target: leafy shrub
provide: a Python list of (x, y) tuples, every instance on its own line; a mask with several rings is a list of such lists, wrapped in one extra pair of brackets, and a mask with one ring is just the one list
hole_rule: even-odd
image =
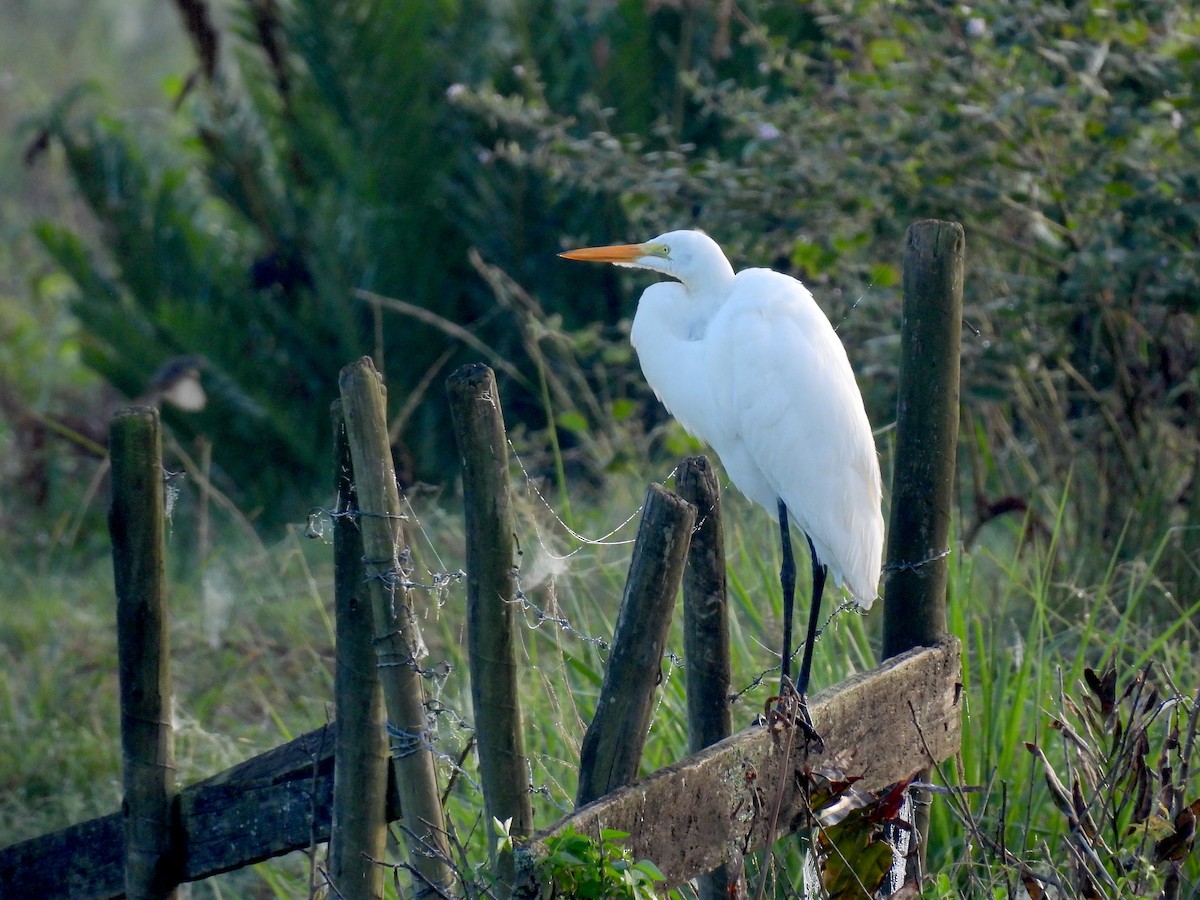
[(546, 881), (544, 896), (568, 898), (631, 898), (649, 898), (659, 896), (654, 884), (663, 881), (663, 875), (650, 860), (634, 861), (628, 848), (622, 842), (630, 834), (612, 829), (602, 829), (597, 838), (579, 834), (570, 826), (566, 831), (547, 840), (548, 854), (539, 861), (539, 872)]
[[(989, 450), (976, 458), (976, 521), (985, 522), (997, 494), (1043, 514), (1071, 476), (1098, 489), (1073, 492), (1075, 545), (1135, 555), (1152, 551), (1165, 527), (1195, 523), (1200, 443), (1195, 429), (1200, 182), (1195, 175), (1200, 105), (1190, 86), (1200, 74), (1200, 20), (1188, 4), (983, 2), (957, 6), (829, 0), (785, 18), (781, 5), (753, 3), (745, 24), (735, 23), (732, 44), (755, 63), (722, 80), (698, 58), (673, 81), (653, 81), (659, 97), (684, 89), (691, 126), (677, 127), (663, 114), (651, 129), (631, 133), (602, 99), (556, 106), (551, 88), (535, 82), (504, 93), (487, 86), (458, 100), (494, 124), (502, 138), (493, 149), (507, 160), (567, 185), (617, 195), (635, 237), (686, 226), (706, 227), (740, 260), (774, 264), (808, 281), (850, 345), (876, 423), (893, 415), (898, 322), (897, 267), (904, 230), (913, 219), (932, 216), (963, 221), (968, 239), (963, 391), (967, 423)], [(1172, 583), (1186, 597), (1199, 590), (1196, 529), (1177, 528)], [(594, 51), (618, 40), (616, 26), (595, 38)], [(582, 238), (607, 241), (606, 221)]]
[[(324, 478), (324, 407), (342, 363), (370, 351), (395, 388), (393, 429), (421, 476), (443, 480), (453, 473), (444, 405), (428, 391), (439, 373), (468, 356), (445, 323), (467, 326), (492, 358), (512, 363), (504, 385), (514, 417), (561, 440), (556, 466), (598, 473), (634, 456), (624, 435), (653, 435), (663, 416), (635, 375), (622, 328), (635, 284), (616, 273), (555, 265), (551, 255), (567, 242), (621, 240), (694, 224), (709, 228), (738, 262), (775, 265), (807, 280), (852, 349), (874, 421), (886, 424), (894, 409), (901, 244), (909, 222), (928, 215), (962, 220), (969, 238), (963, 397), (971, 481), (968, 535), (1007, 508), (1046, 518), (1070, 478), (1096, 488), (1071, 492), (1070, 549), (1096, 548), (1084, 565), (1154, 552), (1165, 529), (1173, 536), (1164, 577), (1184, 598), (1200, 591), (1200, 444), (1196, 432), (1200, 182), (1196, 173), (1200, 20), (1189, 4), (982, 2), (956, 6), (828, 0), (804, 6), (763, 0), (736, 5), (520, 1), (501, 12), (479, 4), (245, 3), (225, 30), (207, 24), (204, 2), (183, 2), (200, 66), (167, 133), (151, 136), (69, 101), (47, 114), (43, 131), (65, 149), (77, 184), (102, 224), (103, 254), (63, 226), (43, 225), (41, 239), (75, 281), (88, 363), (133, 397), (165, 357), (203, 354), (213, 406), (199, 418), (169, 417), (179, 436), (210, 435), (218, 474), (265, 518), (293, 519)], [(408, 302), (404, 318), (363, 290)]]
[[(1021, 881), (1030, 897), (1178, 897), (1195, 888), (1194, 841), (1199, 800), (1186, 795), (1193, 786), (1191, 767), (1198, 719), (1189, 699), (1176, 693), (1163, 695), (1151, 679), (1149, 668), (1135, 672), (1120, 690), (1115, 668), (1099, 672), (1085, 667), (1085, 683), (1078, 692), (1062, 692), (1046, 740), (1024, 744), (1035, 761), (1035, 784), (1030, 786), (1030, 797), (1061, 816), (1058, 822), (1027, 823), (1025, 835), (1009, 834), (1003, 806), (995, 831), (961, 807), (967, 833), (994, 865), (991, 871), (960, 866), (953, 896), (965, 890), (986, 895), (999, 874)], [(950, 896), (939, 886), (935, 896)], [(947, 887), (954, 879), (941, 879)]]
[[(74, 283), (73, 309), (81, 321), (84, 360), (128, 397), (139, 398), (163, 361), (183, 355), (200, 356), (210, 405), (200, 415), (163, 411), (181, 444), (203, 434), (212, 443), (215, 481), (265, 525), (298, 520), (327, 482), (327, 414), (341, 365), (371, 353), (395, 390), (392, 428), (404, 476), (445, 480), (457, 471), (457, 459), (447, 450), (448, 410), (434, 386), (452, 366), (485, 348), (492, 363), (523, 355), (519, 331), (467, 258), (471, 245), (511, 257), (515, 248), (552, 259), (543, 236), (524, 246), (525, 222), (504, 221), (521, 198), (508, 174), (479, 168), (462, 116), (444, 100), (450, 84), (475, 77), (492, 57), (474, 52), (495, 22), (470, 5), (354, 1), (238, 4), (231, 26), (217, 27), (205, 2), (178, 2), (196, 53), (196, 72), (176, 85), (175, 114), (154, 131), (100, 112), (95, 98), (72, 91), (42, 117), (30, 152), (61, 147), (75, 185), (98, 222), (99, 245), (70, 226), (46, 221), (37, 228), (41, 242)], [(542, 412), (537, 392), (517, 396), (518, 408)], [(469, 350), (451, 330), (468, 326), (476, 339)], [(484, 222), (503, 239), (474, 241)], [(510, 364), (522, 384), (532, 380)]]

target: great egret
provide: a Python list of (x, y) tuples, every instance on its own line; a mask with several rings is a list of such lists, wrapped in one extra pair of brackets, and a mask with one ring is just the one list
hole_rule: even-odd
[(795, 571), (788, 524), (789, 516), (806, 535), (811, 555), (813, 588), (808, 631), (796, 692), (806, 694), (826, 572), (864, 609), (869, 609), (877, 594), (883, 547), (880, 470), (870, 424), (843, 344), (808, 290), (795, 278), (760, 267), (736, 273), (716, 242), (700, 231), (671, 231), (645, 243), (586, 248), (559, 254), (567, 259), (606, 262), (664, 273), (678, 281), (654, 283), (641, 295), (630, 336), (646, 379), (669, 412), (689, 431), (713, 447), (735, 486), (779, 522), (783, 559), (784, 640), (781, 667), (785, 688), (790, 670)]

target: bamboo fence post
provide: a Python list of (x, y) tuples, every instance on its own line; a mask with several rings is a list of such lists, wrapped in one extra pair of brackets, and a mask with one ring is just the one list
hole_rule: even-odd
[(419, 665), (426, 652), (411, 604), (406, 583), (409, 575), (402, 562), (403, 539), (399, 495), (388, 436), (384, 385), (368, 356), (342, 368), (339, 384), (359, 503), (366, 580), (371, 600), (375, 648), (387, 715), (392, 759), (414, 877), (414, 897), (427, 897), (446, 892), (451, 884), (450, 858), (425, 707), (425, 690)]
[[(696, 509), (696, 524), (693, 530), (683, 576), (684, 643), (689, 749), (694, 754), (732, 734), (732, 722), (729, 695), (731, 673), (726, 565), (719, 479), (707, 456), (695, 456), (683, 460), (676, 474), (676, 491)], [(736, 877), (725, 864), (697, 878), (700, 900), (721, 900), (730, 896), (730, 879)]]
[(661, 675), (661, 660), (696, 515), (695, 508), (677, 495), (653, 483), (648, 489), (621, 607), (594, 717), (582, 741), (576, 806), (582, 806), (636, 778), (652, 712), (654, 694)]
[(497, 837), (490, 820), (510, 821), (509, 834), (523, 838), (533, 832), (533, 814), (519, 696), (514, 610), (516, 598), (514, 521), (508, 483), (507, 441), (494, 372), (485, 365), (475, 364), (460, 368), (446, 381), (456, 439), (462, 465), (466, 545), (468, 653), (476, 738), (492, 862), (504, 887), (512, 886), (512, 852), (496, 858)]
[(122, 805), (125, 836), (125, 892), (131, 900), (175, 897), (181, 869), (176, 776), (171, 719), (171, 699), (165, 575), (164, 496), (159, 411), (150, 407), (132, 407), (117, 412), (110, 425), (110, 458), (112, 466), (112, 503), (109, 516), (116, 593), (124, 801)]
[(331, 412), (334, 436), (335, 507), (333, 517), (334, 584), (336, 631), (335, 666), (334, 779), (329, 875), (336, 895), (347, 900), (377, 900), (384, 895), (384, 867), (373, 861), (384, 857), (387, 833), (387, 769), (386, 716), (373, 644), (372, 613), (363, 568), (363, 540), (358, 520), (351, 457), (340, 400), (333, 402)]
[[(933, 645), (946, 633), (946, 590), (959, 410), (960, 345), (965, 242), (963, 227), (957, 223), (929, 220), (914, 223), (907, 232), (903, 277), (903, 304), (896, 443), (885, 587), (882, 655), (886, 659), (915, 647)], [(914, 790), (912, 794), (918, 853), (910, 857), (910, 878), (924, 869), (930, 798), (929, 792)]]

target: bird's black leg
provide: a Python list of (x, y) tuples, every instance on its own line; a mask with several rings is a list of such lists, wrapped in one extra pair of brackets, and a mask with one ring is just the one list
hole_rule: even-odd
[(818, 619), (827, 573), (827, 567), (820, 562), (811, 539), (806, 536), (809, 547), (812, 566), (812, 596), (808, 626), (797, 689), (800, 695), (804, 696), (808, 689), (814, 645), (818, 628)]
[(778, 502), (778, 516), (781, 536), (782, 560), (780, 575), (783, 597), (783, 629), (784, 633), (781, 662), (781, 694), (787, 690), (790, 672), (792, 649), (791, 645), (796, 575), (796, 569), (790, 537), (787, 508), (781, 498)]

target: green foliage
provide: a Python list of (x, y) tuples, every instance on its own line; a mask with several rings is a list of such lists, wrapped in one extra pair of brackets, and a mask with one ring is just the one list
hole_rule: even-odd
[(27, 160), (38, 153), (28, 121), (32, 113), (42, 111), (60, 95), (84, 82), (93, 93), (103, 90), (126, 119), (147, 118), (146, 105), (159, 95), (158, 80), (176, 64), (183, 46), (174, 9), (151, 0), (50, 0), (0, 4), (0, 56), (4, 61), (0, 127), (0, 281), (0, 460), (0, 528), (20, 542), (22, 550), (41, 552), (78, 532), (83, 543), (94, 543), (103, 526), (102, 511), (78, 508), (92, 473), (96, 439), (102, 429), (90, 427), (102, 418), (105, 398), (100, 379), (80, 364), (78, 322), (66, 306), (74, 286), (49, 260), (32, 232), (32, 223), (43, 218), (74, 222), (83, 231), (90, 229), (87, 213), (73, 196), (58, 157), (28, 165)]
[(1058, 711), (1051, 715), (1046, 738), (1041, 743), (1028, 740), (1023, 744), (1034, 760), (1028, 792), (1044, 811), (1033, 823), (1042, 837), (1041, 847), (1032, 846), (1033, 835), (1007, 835), (1008, 823), (1001, 818), (997, 830), (959, 807), (966, 830), (980, 842), (994, 861), (992, 874), (963, 865), (958, 887), (972, 895), (987, 895), (987, 885), (998, 881), (997, 873), (1021, 882), (1031, 897), (1058, 895), (1069, 897), (1179, 897), (1184, 886), (1194, 891), (1196, 865), (1193, 856), (1196, 819), (1200, 806), (1189, 774), (1196, 735), (1196, 708), (1180, 693), (1161, 694), (1151, 681), (1149, 668), (1137, 671), (1119, 692), (1115, 668), (1099, 673), (1087, 667), (1078, 693), (1059, 688)]
[(1178, 773), (1187, 771), (1184, 740), (1195, 739), (1179, 697), (1163, 697), (1142, 669), (1119, 692), (1115, 668), (1100, 674), (1088, 667), (1084, 673), (1088, 692), (1080, 696), (1062, 695), (1062, 710), (1049, 722), (1055, 738), (1060, 736), (1065, 765), (1057, 767), (1038, 743), (1028, 742), (1025, 747), (1040, 761), (1048, 790), (1081, 849), (1068, 873), (1082, 895), (1096, 893), (1101, 882), (1124, 897), (1161, 896), (1169, 879), (1178, 887), (1183, 863), (1193, 850), (1198, 801), (1190, 804), (1184, 796), (1188, 786)]
[(892, 847), (900, 839), (907, 845), (907, 826), (902, 818), (909, 782), (903, 782), (877, 793), (861, 791), (854, 787), (855, 778), (848, 778), (845, 773), (827, 764), (821, 771), (811, 772), (806, 786), (808, 803), (818, 823), (813, 835), (811, 857), (804, 871), (814, 873), (829, 900), (860, 900), (865, 896), (888, 895), (891, 871), (897, 864), (898, 850)]
[(550, 254), (568, 241), (603, 241), (696, 224), (711, 230), (740, 262), (778, 266), (806, 279), (850, 346), (874, 422), (887, 423), (894, 405), (900, 245), (908, 223), (924, 215), (957, 218), (968, 228), (968, 270), (963, 397), (970, 428), (993, 452), (972, 460), (972, 532), (990, 523), (1000, 497), (1046, 517), (1069, 477), (1099, 486), (1072, 493), (1065, 542), (1101, 567), (1119, 545), (1129, 558), (1157, 546), (1159, 521), (1176, 526), (1164, 576), (1182, 597), (1200, 590), (1196, 435), (1199, 185), (1196, 175), (1200, 22), (1188, 4), (1013, 3), (990, 0), (964, 7), (827, 1), (804, 8), (767, 0), (738, 5), (611, 3), (397, 4), (237, 4), (232, 28), (191, 27), (203, 75), (181, 94), (167, 133), (149, 134), (84, 102), (62, 102), (42, 123), (64, 149), (77, 185), (100, 221), (104, 252), (58, 224), (40, 228), (41, 240), (76, 283), (86, 361), (129, 396), (138, 396), (161, 361), (187, 352), (205, 356), (212, 407), (199, 417), (167, 413), (180, 438), (211, 437), (219, 485), (262, 520), (293, 520), (310, 502), (324, 458), (318, 423), (338, 367), (364, 352), (376, 355), (393, 388), (394, 431), (420, 476), (442, 481), (453, 472), (444, 407), (427, 389), (467, 353), (430, 319), (403, 318), (359, 290), (395, 297), (470, 329), (488, 350), (512, 365), (504, 380), (514, 418), (545, 434), (553, 458), (537, 465), (563, 480), (625, 468), (647, 450), (639, 436), (679, 449), (652, 397), (635, 375), (623, 328), (635, 282), (613, 271), (556, 265)]
[[(731, 39), (731, 10), (524, 2), (502, 9), (478, 2), (393, 4), (367, 0), (334, 3), (234, 4), (229, 26), (218, 26), (206, 3), (193, 4), (185, 27), (195, 50), (196, 72), (170, 81), (173, 112), (155, 128), (105, 113), (98, 98), (67, 94), (40, 119), (32, 146), (63, 149), (74, 184), (98, 221), (98, 239), (55, 221), (39, 226), (38, 239), (76, 286), (71, 305), (82, 321), (84, 360), (127, 397), (140, 398), (163, 362), (184, 355), (202, 356), (210, 406), (200, 415), (164, 411), (182, 447), (201, 435), (213, 446), (214, 480), (252, 519), (268, 524), (297, 519), (312, 502), (325, 457), (318, 429), (339, 366), (370, 352), (395, 391), (393, 427), (406, 476), (445, 481), (456, 467), (445, 447), (446, 410), (427, 389), (468, 354), (434, 322), (464, 324), (498, 357), (516, 364), (508, 373), (515, 416), (533, 428), (548, 427), (559, 481), (580, 470), (591, 477), (626, 465), (639, 451), (614, 444), (614, 421), (651, 404), (649, 392), (635, 380), (614, 295), (599, 288), (612, 274), (555, 265), (552, 254), (568, 234), (625, 217), (611, 194), (566, 185), (481, 148), (495, 133), (486, 119), (467, 117), (455, 99), (476, 83), (546, 95), (543, 104), (589, 103), (593, 90), (618, 107), (620, 127), (711, 142), (710, 125), (679, 73), (695, 70), (712, 79), (751, 70), (756, 52)], [(403, 319), (362, 291), (399, 299), (437, 316)], [(537, 301), (508, 306), (489, 265)]]
[(634, 861), (630, 850), (623, 842), (630, 834), (618, 830), (602, 829), (597, 837), (579, 834), (569, 826), (564, 832), (546, 840), (547, 854), (538, 861), (538, 872), (543, 881), (543, 895), (549, 897), (576, 898), (626, 898), (630, 900), (660, 896), (654, 887), (664, 876), (650, 860)]
[[(1200, 97), (1190, 88), (1200, 75), (1200, 19), (1190, 4), (982, 2), (967, 6), (823, 1), (806, 7), (786, 31), (781, 6), (765, 1), (748, 5), (747, 19), (732, 24), (737, 57), (705, 65), (699, 54), (654, 88), (658, 98), (685, 89), (683, 126), (660, 114), (650, 130), (627, 130), (598, 87), (593, 100), (561, 101), (537, 83), (499, 95), (487, 87), (460, 102), (496, 124), (504, 138), (494, 148), (503, 158), (569, 186), (618, 196), (633, 237), (691, 224), (709, 229), (740, 261), (788, 269), (809, 282), (849, 346), (875, 423), (888, 422), (894, 405), (899, 300), (895, 289), (903, 232), (914, 219), (933, 216), (963, 221), (968, 238), (963, 403), (997, 455), (974, 474), (980, 525), (993, 497), (1015, 497), (1044, 516), (1071, 476), (1100, 489), (1072, 492), (1070, 546), (1098, 549), (1098, 566), (1120, 545), (1128, 556), (1154, 548), (1162, 521), (1178, 526), (1165, 577), (1184, 598), (1200, 590), (1195, 499), (1200, 449), (1195, 428), (1200, 202), (1196, 163), (1200, 156)], [(615, 238), (600, 221), (579, 239), (597, 243)], [(616, 46), (621, 33), (614, 27), (602, 39)]]
[[(428, 389), (463, 356), (442, 330), (356, 292), (393, 296), (468, 329), (508, 370), (502, 388), (517, 444), (528, 447), (522, 569), (534, 784), (541, 822), (570, 806), (579, 737), (595, 698), (627, 557), (624, 548), (576, 544), (531, 491), (538, 475), (556, 473), (558, 511), (576, 530), (601, 535), (635, 509), (646, 477), (665, 476), (652, 460), (697, 449), (664, 415), (635, 372), (626, 319), (642, 282), (615, 271), (556, 265), (551, 253), (569, 243), (633, 239), (681, 225), (707, 227), (741, 264), (769, 264), (804, 277), (847, 341), (875, 423), (884, 428), (894, 409), (901, 239), (915, 217), (955, 217), (968, 228), (961, 542), (953, 556), (951, 625), (968, 646), (962, 769), (944, 780), (979, 789), (967, 807), (934, 802), (934, 896), (1008, 896), (1027, 869), (1068, 885), (1083, 870), (1102, 891), (1165, 889), (1170, 860), (1195, 885), (1197, 861), (1147, 849), (1187, 826), (1170, 803), (1128, 832), (1143, 773), (1168, 784), (1154, 756), (1112, 750), (1113, 731), (1098, 727), (1079, 750), (1045, 737), (1047, 707), (1067, 722), (1069, 692), (1087, 669), (1162, 667), (1174, 706), (1142, 729), (1157, 753), (1194, 685), (1200, 569), (1197, 324), (1200, 25), (1190, 4), (982, 2), (962, 5), (844, 0), (718, 4), (521, 0), (511, 5), (303, 1), (239, 4), (212, 46), (194, 25), (199, 73), (171, 84), (178, 109), (156, 120), (109, 113), (95, 94), (66, 95), (37, 123), (95, 218), (82, 227), (59, 215), (36, 230), (61, 273), (38, 281), (37, 300), (70, 294), (81, 332), (55, 318), (6, 317), (17, 358), (45, 323), (67, 335), (64, 346), (133, 398), (166, 358), (201, 353), (210, 408), (197, 416), (164, 411), (182, 446), (202, 435), (213, 440), (216, 483), (260, 521), (294, 521), (328, 482), (327, 407), (340, 365), (368, 351), (388, 373), (395, 429), (425, 478), (452, 472), (442, 403)], [(229, 564), (231, 585), (185, 589), (180, 659), (184, 773), (197, 776), (326, 719), (328, 628), (315, 580), (290, 542)], [(112, 807), (94, 785), (113, 780), (112, 721), (74, 695), (112, 668), (112, 648), (91, 640), (108, 602), (97, 588), (76, 620), (77, 589), (44, 599), (18, 583), (45, 621), (11, 618), (3, 634), (6, 783), (0, 825), (20, 838)], [(735, 689), (754, 692), (779, 626), (772, 530), (729, 494)], [(822, 637), (815, 678), (824, 684), (871, 665), (876, 619), (840, 616)], [(649, 769), (683, 755), (681, 677), (667, 678), (645, 762)], [(1085, 845), (1045, 780), (1050, 768), (1106, 827), (1081, 871), (1062, 861)], [(421, 571), (453, 571), (462, 534), (430, 503), (420, 513), (432, 536)], [(456, 662), (462, 627), (454, 593), (429, 597), (430, 645)], [(456, 674), (437, 686), (443, 747), (466, 735), (466, 687)], [(456, 770), (450, 814), (465, 843), (476, 833), (478, 798)], [(588, 847), (597, 871), (637, 868), (603, 840)], [(304, 615), (276, 616), (294, 596), (311, 596)], [(1085, 759), (1114, 777), (1087, 781)], [(1022, 750), (1027, 741), (1043, 748), (1051, 767)], [(50, 784), (41, 773), (61, 769), (70, 785)], [(1000, 834), (1008, 857), (979, 837)], [(262, 876), (282, 896), (291, 881)]]
[[(174, 85), (176, 109), (167, 129), (154, 132), (97, 110), (97, 99), (70, 92), (41, 118), (36, 144), (62, 148), (73, 182), (99, 224), (99, 243), (65, 225), (44, 221), (36, 231), (43, 246), (72, 281), (84, 361), (129, 398), (141, 397), (163, 362), (187, 354), (201, 357), (209, 407), (199, 415), (166, 408), (163, 414), (184, 446), (203, 435), (213, 446), (214, 481), (252, 517), (268, 525), (299, 519), (325, 483), (325, 415), (342, 364), (371, 353), (395, 390), (393, 426), (406, 477), (448, 478), (457, 466), (444, 441), (448, 421), (444, 403), (426, 393), (438, 374), (467, 356), (437, 322), (472, 323), (482, 342), (500, 355), (521, 357), (520, 333), (468, 260), (471, 232), (515, 200), (504, 172), (488, 171), (482, 179), (459, 116), (443, 99), (456, 77), (476, 77), (477, 55), (468, 50), (493, 23), (471, 4), (356, 2), (237, 5), (232, 26), (223, 31), (201, 16), (187, 23), (199, 66), (194, 78)], [(433, 318), (402, 319), (367, 291), (436, 313)], [(513, 226), (503, 236), (519, 243), (523, 229)], [(536, 243), (547, 256), (552, 242), (541, 236)], [(456, 191), (473, 202), (447, 203)], [(512, 252), (492, 241), (484, 251)]]
[[(1180, 737), (1169, 758), (1186, 803), (1200, 794), (1183, 716), (1195, 710), (1197, 608), (1175, 606), (1156, 573), (1161, 557), (1126, 563), (1118, 555), (1098, 582), (1082, 582), (1060, 544), (1022, 543), (1022, 527), (1001, 521), (981, 538), (981, 547), (952, 554), (950, 626), (965, 641), (962, 759), (946, 764), (935, 780), (973, 791), (934, 797), (929, 871), (944, 882), (935, 897), (1007, 897), (1025, 869), (1069, 883), (1074, 833), (1024, 742), (1041, 745), (1069, 790), (1073, 751), (1047, 724), (1053, 717), (1072, 722), (1085, 667), (1132, 672), (1153, 661), (1163, 700), (1179, 698), (1175, 707), (1139, 705), (1152, 750), (1145, 758), (1155, 793), (1161, 783), (1158, 751), (1178, 721)], [(180, 780), (188, 784), (326, 721), (332, 686), (329, 547), (296, 531), (270, 547), (252, 546), (241, 532), (218, 539), (204, 576), (172, 577), (172, 635)], [(115, 649), (111, 643), (111, 590), (105, 565), (52, 578), (18, 577), (20, 560), (5, 575), (9, 594), (27, 598), (1, 626), (0, 755), (11, 777), (0, 787), (0, 844), (114, 810), (118, 802)], [(603, 504), (574, 497), (575, 531), (599, 539), (583, 544), (566, 532), (536, 492), (540, 482), (515, 473), (520, 595), (518, 650), (535, 820), (542, 828), (572, 808), (580, 739), (593, 710), (628, 562), (632, 520), (648, 475), (663, 478), (665, 471), (612, 476)], [(418, 613), (430, 654), (431, 725), (448, 794), (447, 815), (467, 896), (486, 896), (487, 847), (471, 741), (470, 691), (463, 652), (463, 583), (450, 577), (462, 564), (462, 514), (447, 498), (419, 491), (409, 494)], [(780, 620), (775, 532), (759, 511), (730, 491), (723, 503), (729, 551), (735, 728), (747, 726), (776, 682), (770, 671)], [(824, 686), (873, 666), (880, 617), (842, 614), (824, 623), (813, 679)], [(669, 660), (643, 762), (644, 773), (686, 756), (684, 680), (674, 658)], [(311, 861), (297, 853), (196, 887), (201, 896), (304, 893)], [(800, 881), (800, 854), (792, 840), (780, 842), (777, 858), (746, 861), (751, 878), (770, 878), (784, 896)], [(833, 847), (860, 846), (862, 862), (877, 862), (876, 815), (867, 812), (866, 828), (830, 839)], [(1113, 862), (1134, 857), (1142, 837), (1124, 834), (1107, 842)], [(1129, 781), (1100, 781), (1094, 798), (1117, 805)], [(1200, 881), (1195, 853), (1180, 861), (1185, 893)], [(1099, 760), (1108, 752), (1109, 729), (1086, 738)], [(678, 654), (683, 646), (677, 621), (667, 647)], [(1128, 733), (1131, 698), (1118, 703)], [(411, 877), (398, 865), (394, 875), (405, 886)], [(1004, 843), (1007, 857), (984, 838)], [(172, 533), (171, 555), (183, 549)], [(1183, 784), (1184, 755), (1192, 761)]]
[[(951, 630), (964, 640), (964, 724), (960, 757), (937, 772), (951, 792), (933, 802), (929, 868), (953, 889), (938, 888), (932, 896), (1008, 897), (1015, 884), (1027, 883), (1034, 897), (1191, 896), (1200, 877), (1200, 861), (1194, 855), (1176, 860), (1181, 894), (1161, 894), (1170, 867), (1156, 860), (1145, 829), (1127, 829), (1137, 796), (1163, 804), (1145, 821), (1170, 822), (1178, 807), (1195, 797), (1196, 674), (1194, 661), (1197, 603), (1181, 604), (1162, 583), (1160, 554), (1127, 562), (1119, 549), (1095, 582), (1086, 582), (1061, 542), (1071, 498), (1063, 496), (1046, 541), (1020, 524), (1010, 528), (1011, 546), (991, 542), (974, 553), (956, 554), (952, 563), (949, 616)], [(1091, 672), (1124, 672), (1120, 686), (1108, 675), (1102, 700)], [(1090, 836), (1080, 828), (1079, 803), (1101, 828)], [(1052, 770), (1070, 801), (1066, 810), (1048, 775)], [(1123, 884), (1116, 891), (1106, 877)]]

